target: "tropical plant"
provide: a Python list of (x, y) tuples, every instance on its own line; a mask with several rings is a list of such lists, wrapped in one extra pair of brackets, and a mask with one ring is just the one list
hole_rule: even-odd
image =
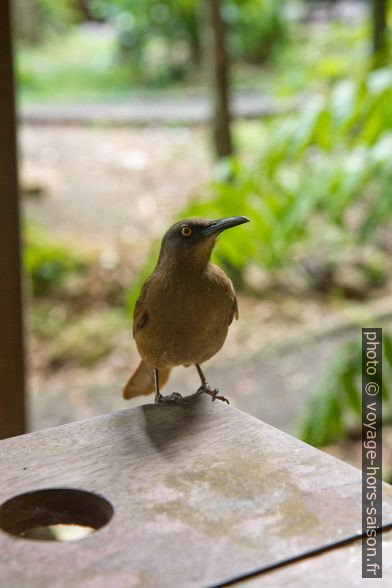
[(260, 129), (259, 152), (252, 165), (233, 158), (218, 163), (217, 176), (202, 199), (196, 199), (180, 216), (220, 217), (239, 212), (250, 217), (251, 222), (246, 232), (234, 233), (220, 244), (219, 256), (242, 273), (251, 261), (272, 271), (296, 263), (305, 263), (312, 256), (321, 257), (325, 265), (332, 264), (346, 246), (361, 247), (372, 239), (372, 246), (383, 246), (377, 239), (378, 229), (390, 221), (392, 209), (392, 69), (386, 68), (372, 72), (360, 80), (345, 80), (333, 86), (326, 97), (318, 96), (306, 99), (290, 114), (277, 116), (263, 123)]
[[(334, 356), (324, 375), (320, 380), (320, 385), (315, 389), (306, 406), (299, 429), (298, 434), (305, 442), (318, 447), (325, 446), (346, 437), (349, 432), (360, 432), (361, 428), (362, 407), (361, 400), (361, 375), (362, 357), (361, 340), (359, 335), (358, 338), (345, 343)], [(384, 354), (382, 388), (383, 410), (383, 422), (392, 422), (392, 335), (384, 331), (383, 336), (383, 346)]]

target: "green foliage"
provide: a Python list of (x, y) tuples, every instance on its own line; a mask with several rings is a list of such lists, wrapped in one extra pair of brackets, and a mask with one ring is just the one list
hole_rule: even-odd
[[(172, 69), (172, 73), (175, 78), (175, 70), (178, 65), (173, 54), (173, 49), (180, 44), (185, 44), (189, 49), (191, 57), (198, 52), (200, 43), (199, 36), (197, 4), (191, 0), (171, 0), (163, 3), (155, 0), (93, 0), (90, 4), (93, 14), (111, 23), (116, 29), (122, 57), (138, 69), (140, 75), (145, 74), (145, 67), (151, 68), (156, 60), (156, 53), (161, 53), (163, 57), (170, 57), (166, 62), (166, 68)], [(183, 67), (190, 55), (185, 52), (183, 57), (184, 61)], [(146, 51), (151, 48), (152, 55), (149, 61)], [(165, 54), (165, 48), (169, 50), (169, 55)]]
[(37, 7), (37, 12), (38, 20), (43, 32), (50, 31), (58, 31), (71, 24), (77, 21), (78, 15), (75, 6), (74, 0), (56, 0), (55, 2), (52, 0), (35, 0)]
[(276, 53), (275, 70), (271, 80), (273, 94), (279, 96), (293, 95), (305, 92), (318, 92), (342, 79), (355, 77), (363, 75), (369, 70), (370, 64), (371, 41), (369, 35), (369, 20), (365, 20), (350, 28), (344, 23), (338, 21), (330, 23), (326, 26), (313, 29), (298, 23), (290, 28), (290, 42), (281, 47)]
[(25, 240), (24, 247), (24, 265), (26, 273), (29, 279), (30, 287), (33, 295), (38, 296), (50, 295), (59, 291), (66, 277), (72, 274), (82, 272), (86, 266), (86, 261), (82, 255), (65, 244), (59, 242), (42, 230), (32, 225), (27, 225), (24, 235)]
[(91, 311), (81, 316), (75, 321), (69, 321), (58, 330), (55, 337), (51, 342), (48, 354), (48, 366), (52, 369), (57, 369), (66, 364), (71, 364), (82, 367), (90, 368), (122, 344), (121, 337), (124, 331), (124, 327), (129, 328), (122, 310), (116, 309), (99, 309), (99, 311)]
[(73, 311), (61, 302), (51, 300), (39, 299), (30, 310), (28, 325), (36, 343), (40, 342), (45, 355), (45, 362), (49, 370), (56, 370), (66, 365), (90, 368), (113, 351), (127, 345), (129, 337), (129, 322), (124, 315), (123, 309), (109, 308), (101, 305), (97, 310), (93, 307), (75, 315)]
[[(166, 59), (166, 69), (170, 70), (173, 78), (189, 74), (194, 66), (200, 66), (203, 31), (203, 6), (196, 0), (168, 0), (164, 3), (160, 0), (91, 0), (91, 10), (98, 16), (113, 23), (117, 30), (122, 53), (135, 62), (139, 62), (141, 74), (148, 58), (148, 52), (160, 42), (161, 52), (164, 47), (169, 48), (169, 59)], [(223, 13), (228, 26), (228, 49), (233, 59), (251, 62), (259, 62), (270, 57), (273, 49), (285, 38), (287, 31), (282, 9), (282, 3), (277, 0), (226, 0), (223, 4)], [(181, 59), (176, 58), (180, 46), (187, 49), (181, 52)]]
[(283, 3), (276, 0), (237, 0), (230, 2), (225, 2), (228, 25), (228, 38), (230, 55), (235, 60), (258, 63), (270, 58), (274, 50), (282, 45), (288, 34), (288, 27), (283, 15)]
[(151, 249), (150, 254), (140, 270), (137, 274), (134, 281), (130, 286), (127, 298), (127, 308), (130, 313), (132, 313), (137, 300), (140, 294), (141, 289), (145, 281), (152, 272), (155, 266), (159, 254), (160, 242), (155, 240)]
[[(129, 92), (142, 88), (180, 87), (202, 83), (198, 68), (203, 44), (200, 35), (200, 7), (195, 0), (185, 0), (184, 9), (179, 2), (160, 3), (155, 0), (149, 0), (145, 3), (128, 0), (90, 0), (90, 12), (107, 22), (102, 26), (68, 25), (55, 34), (45, 34), (35, 46), (18, 43), (17, 62), (18, 80), (23, 100), (65, 101), (87, 99), (129, 98)], [(330, 23), (326, 28), (314, 30), (298, 22), (291, 26), (285, 21), (281, 3), (276, 0), (226, 0), (224, 13), (228, 24), (228, 44), (232, 62), (231, 82), (234, 87), (258, 87), (264, 92), (275, 97), (293, 95), (297, 93), (319, 91), (338, 79), (362, 73), (368, 68), (370, 48), (368, 23), (349, 28), (338, 23)], [(273, 68), (259, 65), (266, 59), (273, 61)], [(58, 17), (58, 25), (64, 22)]]
[(58, 37), (51, 37), (44, 43), (35, 47), (20, 47), (16, 61), (18, 81), (22, 91), (22, 99), (31, 101), (36, 100), (56, 100), (57, 103), (87, 97), (111, 98), (130, 89), (133, 83), (132, 72), (124, 65), (114, 62), (113, 55), (116, 48), (116, 40), (112, 31), (108, 30), (86, 35), (82, 29), (74, 28)]
[(195, 216), (216, 217), (237, 214), (247, 215), (252, 221), (245, 231), (232, 233), (220, 246), (220, 254), (228, 263), (243, 271), (250, 260), (271, 270), (305, 260), (315, 254), (329, 264), (346, 245), (360, 246), (372, 237), (373, 244), (379, 227), (389, 222), (392, 211), (392, 79), (392, 69), (385, 68), (371, 73), (363, 79), (342, 81), (333, 86), (326, 97), (317, 96), (306, 100), (297, 112), (267, 120), (260, 128), (258, 154), (253, 164), (246, 164), (237, 159), (226, 160), (220, 163), (217, 170), (217, 179), (212, 183), (205, 199), (195, 201), (181, 216)]
[[(298, 435), (306, 442), (317, 447), (325, 446), (344, 437), (350, 429), (360, 430), (362, 409), (361, 400), (361, 376), (362, 354), (360, 337), (343, 345), (333, 359), (318, 387), (311, 397), (306, 408)], [(384, 351), (382, 395), (383, 401), (383, 418), (386, 422), (392, 418), (392, 397), (390, 388), (392, 381), (392, 336), (384, 331), (383, 336), (383, 343)]]
[[(73, 0), (15, 0), (14, 12), (15, 20), (15, 26), (18, 40), (33, 45), (38, 43), (49, 34), (62, 32), (71, 24), (77, 21), (78, 17)], [(30, 5), (26, 6), (27, 2)]]

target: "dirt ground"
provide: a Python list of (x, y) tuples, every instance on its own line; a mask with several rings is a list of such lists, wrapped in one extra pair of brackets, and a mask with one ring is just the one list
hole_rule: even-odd
[[(41, 196), (25, 198), (24, 215), (45, 227), (62, 239), (87, 250), (95, 249), (109, 262), (126, 249), (130, 282), (148, 254), (152, 239), (159, 237), (177, 214), (211, 176), (212, 165), (207, 132), (202, 128), (168, 127), (125, 128), (46, 126), (24, 125), (20, 133), (23, 184), (31, 187), (40, 186)], [(234, 405), (286, 431), (294, 432), (307, 400), (322, 376), (328, 362), (342, 341), (358, 335), (362, 306), (314, 298), (308, 299), (282, 295), (269, 299), (256, 299), (240, 295), (240, 319), (231, 329), (223, 350), (209, 362), (206, 369), (212, 385), (218, 385)], [(124, 314), (124, 322), (119, 325), (114, 348), (91, 369), (65, 365), (51, 371), (45, 365), (46, 350), (29, 343), (30, 427), (34, 430), (96, 415), (128, 406), (121, 398), (121, 387), (138, 359), (130, 333), (130, 323)], [(198, 385), (196, 374), (190, 369), (177, 368), (170, 383), (170, 390), (192, 392)], [(356, 463), (358, 453), (350, 448), (345, 454)], [(99, 308), (90, 310), (96, 319), (99, 334)], [(145, 403), (144, 398), (132, 400), (131, 405)]]
[(141, 256), (153, 237), (160, 236), (177, 211), (184, 207), (204, 181), (210, 177), (211, 167), (207, 136), (205, 130), (182, 127), (110, 128), (23, 126), (20, 133), (22, 160), (22, 174), (28, 184), (38, 182), (46, 189), (42, 197), (26, 201), (25, 213), (51, 229), (55, 227), (57, 235), (75, 241), (82, 246), (111, 247), (119, 241), (131, 248), (137, 246), (137, 252)]

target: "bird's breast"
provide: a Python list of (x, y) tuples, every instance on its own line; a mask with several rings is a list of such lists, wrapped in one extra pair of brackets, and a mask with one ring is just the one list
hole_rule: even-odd
[(143, 358), (151, 367), (155, 367), (202, 363), (214, 355), (222, 346), (226, 338), (234, 302), (234, 290), (230, 280), (219, 268), (212, 266), (212, 270), (198, 276), (172, 276), (170, 280), (157, 280), (151, 285), (147, 303), (148, 319), (145, 326), (135, 337), (139, 352)]

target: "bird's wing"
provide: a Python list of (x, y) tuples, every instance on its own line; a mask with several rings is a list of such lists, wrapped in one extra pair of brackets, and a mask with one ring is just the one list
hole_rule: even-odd
[(138, 299), (135, 305), (133, 316), (133, 337), (135, 338), (136, 334), (144, 327), (148, 320), (147, 303), (148, 294), (149, 280), (147, 280), (144, 284)]
[(230, 316), (229, 324), (231, 324), (234, 318), (238, 319), (239, 317), (238, 303), (237, 302), (236, 296), (234, 296), (234, 299), (232, 308)]

